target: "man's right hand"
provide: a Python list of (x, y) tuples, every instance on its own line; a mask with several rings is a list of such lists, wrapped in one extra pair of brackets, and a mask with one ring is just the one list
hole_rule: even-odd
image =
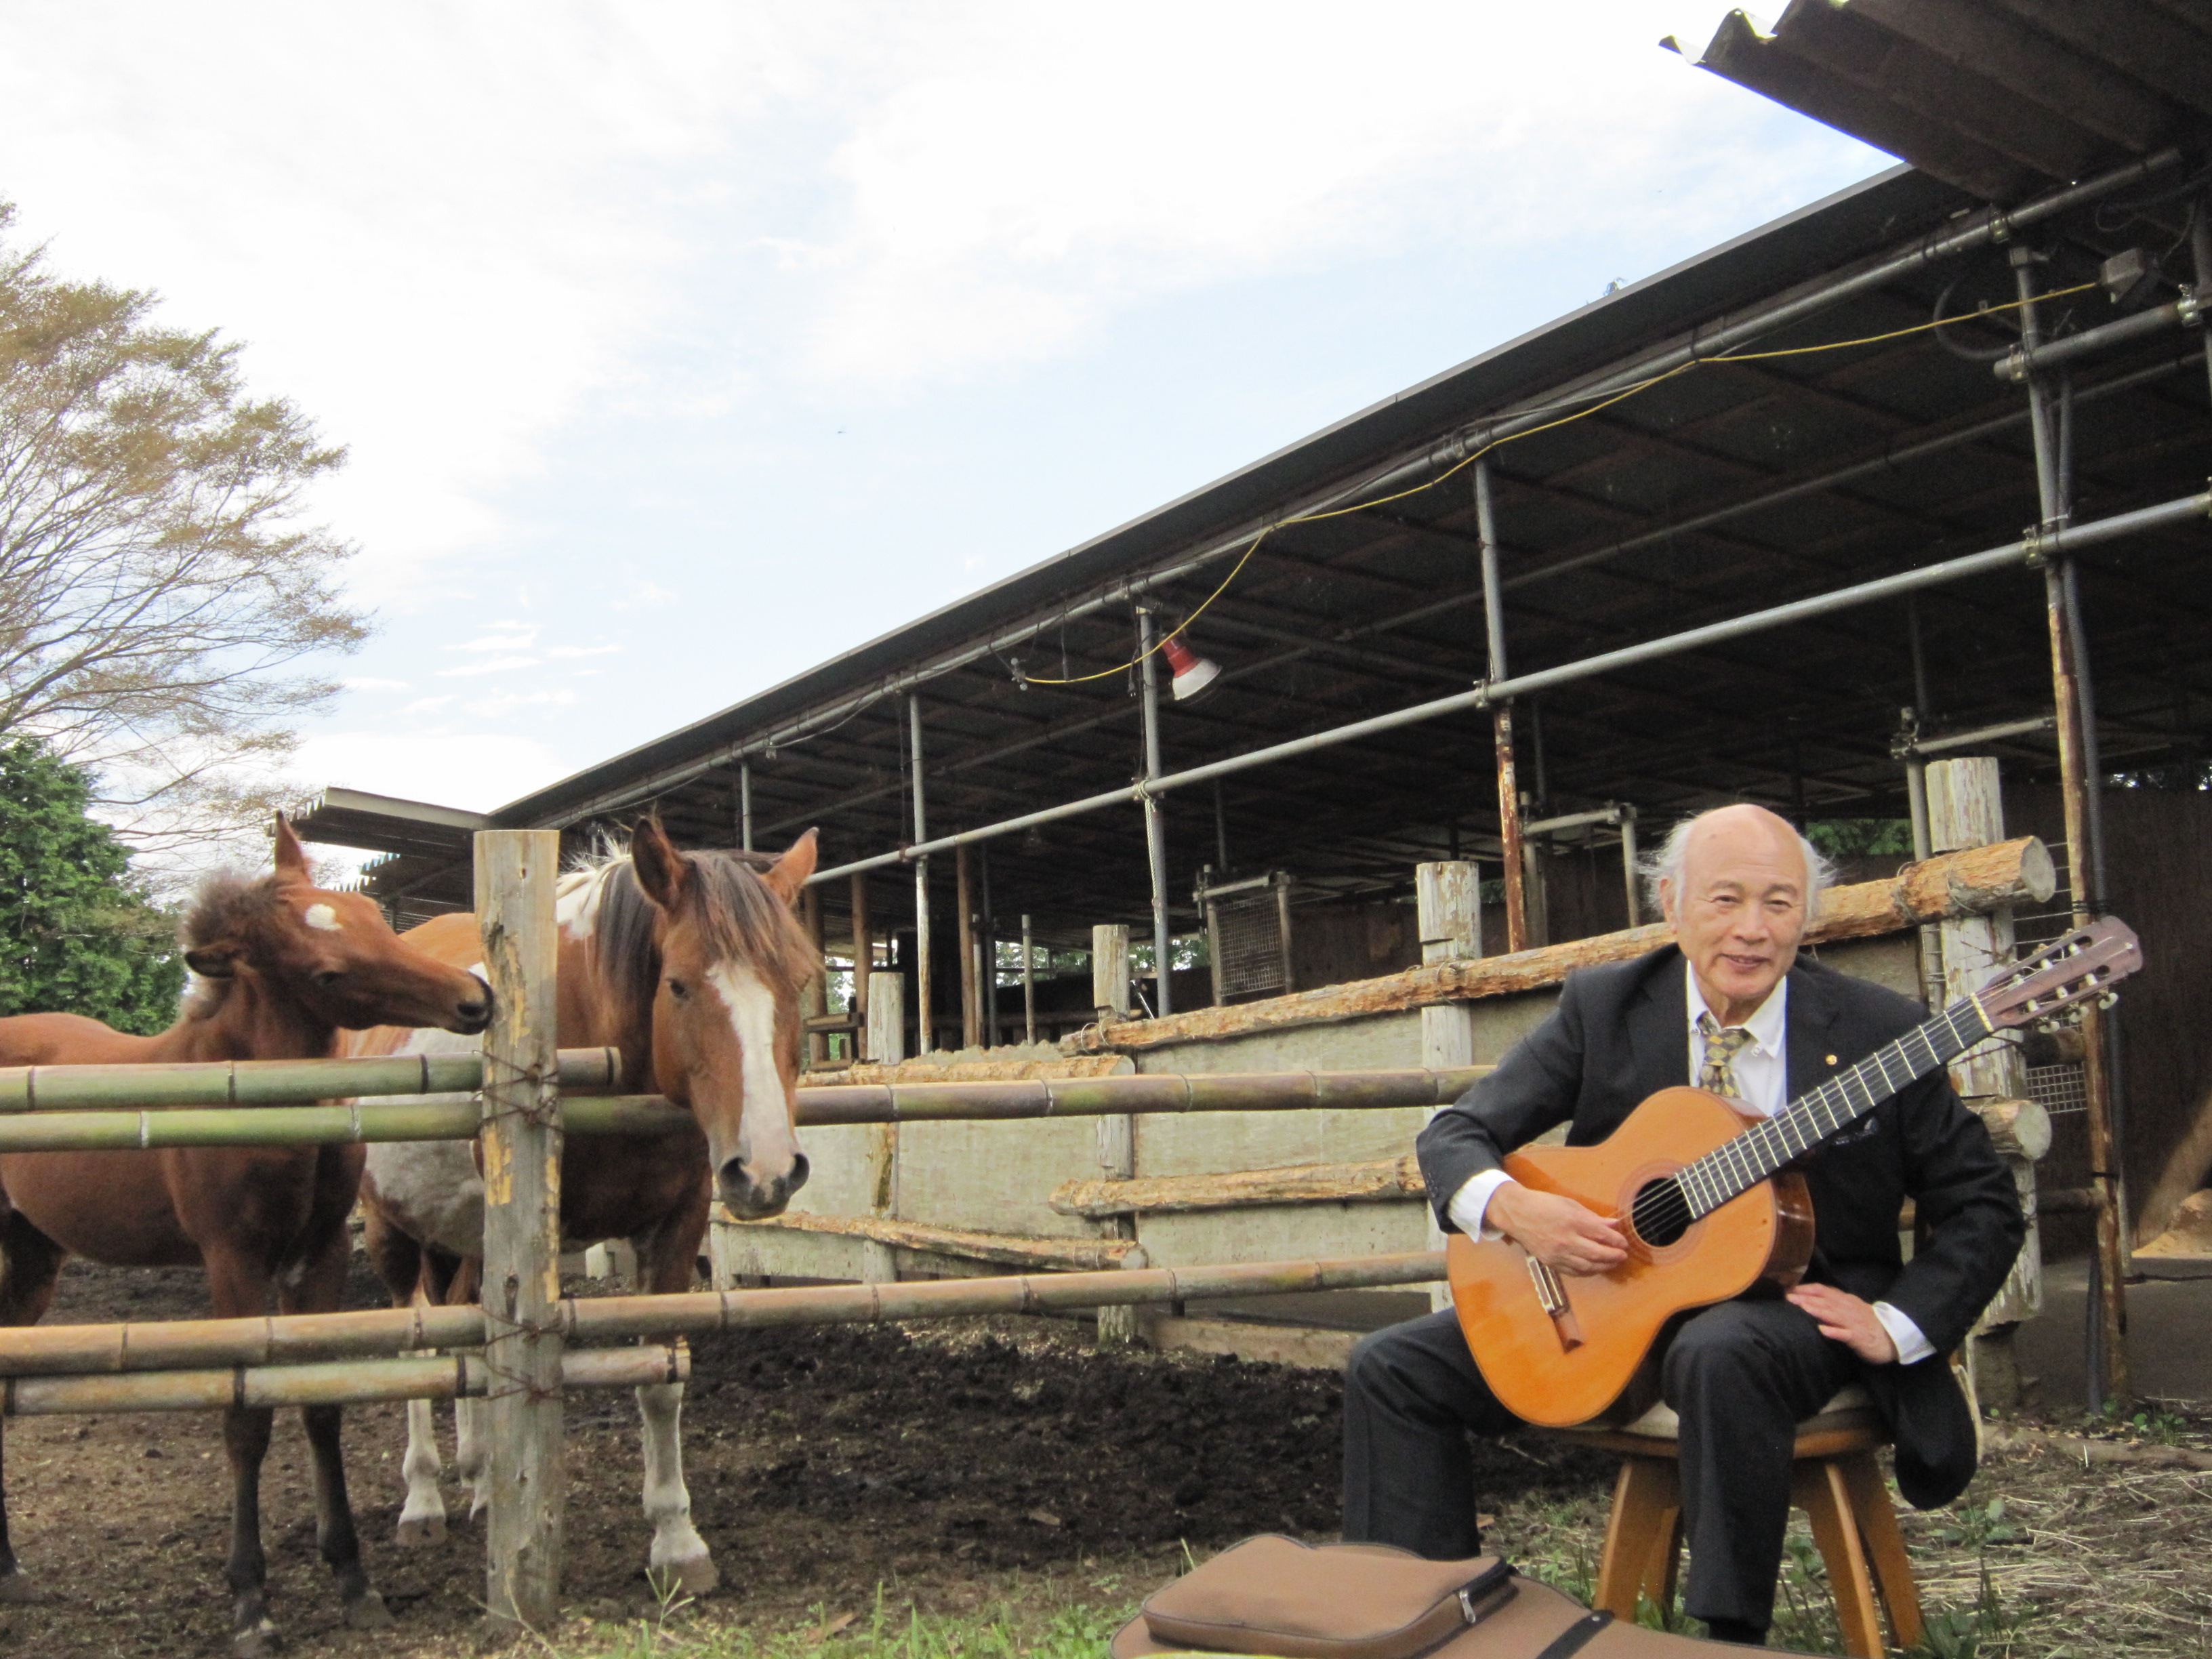
[(1591, 1275), (1620, 1266), (1626, 1257), (1622, 1230), (1618, 1220), (1600, 1216), (1576, 1200), (1508, 1182), (1498, 1188), (1490, 1199), (1485, 1219), (1548, 1267), (1572, 1275)]

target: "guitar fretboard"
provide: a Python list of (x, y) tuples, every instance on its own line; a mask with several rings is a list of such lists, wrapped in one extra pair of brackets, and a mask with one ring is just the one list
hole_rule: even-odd
[(1790, 1103), (1773, 1117), (1735, 1137), (1681, 1170), (1674, 1178), (1694, 1218), (1703, 1216), (1765, 1179), (1824, 1139), (1922, 1077), (1934, 1072), (1992, 1033), (1995, 1028), (1970, 996)]

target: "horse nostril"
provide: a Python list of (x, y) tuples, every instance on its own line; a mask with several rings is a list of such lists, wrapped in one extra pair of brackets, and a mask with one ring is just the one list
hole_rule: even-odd
[(810, 1163), (804, 1153), (794, 1155), (793, 1168), (787, 1182), (787, 1191), (794, 1193), (806, 1183), (810, 1172)]

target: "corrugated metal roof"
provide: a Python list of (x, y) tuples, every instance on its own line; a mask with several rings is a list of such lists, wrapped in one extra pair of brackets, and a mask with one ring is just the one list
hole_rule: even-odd
[(2052, 182), (2070, 182), (2173, 144), (2190, 143), (2212, 125), (2212, 4), (2197, 0), (1792, 0), (1771, 31), (1741, 9), (1729, 14), (1698, 60), (1700, 66), (1858, 138), (1984, 199), (2006, 204)]

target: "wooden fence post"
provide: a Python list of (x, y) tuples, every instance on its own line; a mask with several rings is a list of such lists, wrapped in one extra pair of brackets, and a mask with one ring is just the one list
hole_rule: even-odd
[(560, 835), (547, 830), (479, 832), (475, 843), (475, 898), (495, 1011), (485, 1038), (481, 1145), (485, 1189), (483, 1305), (486, 1326), (491, 1499), (487, 1534), (487, 1611), (495, 1627), (550, 1632), (557, 1617), (565, 1502), (562, 1384), (562, 1342), (557, 1329), (561, 1127), (556, 1060), (557, 936), (553, 894), (561, 858)]
[[(1473, 861), (1454, 861), (1417, 864), (1415, 873), (1417, 925), (1423, 963), (1480, 957), (1479, 868)], [(1454, 1070), (1474, 1064), (1474, 1010), (1464, 1002), (1425, 1006), (1420, 1011), (1421, 1066), (1429, 1070)], [(1449, 1287), (1440, 1285), (1431, 1289), (1432, 1309), (1439, 1310), (1451, 1306)], [(1444, 1237), (1431, 1212), (1427, 1218), (1431, 1249), (1445, 1249)]]
[[(867, 1052), (872, 1062), (894, 1066), (904, 1060), (904, 974), (892, 972), (874, 974), (868, 1013)], [(872, 1126), (868, 1161), (871, 1214), (896, 1217), (899, 1124), (893, 1122)], [(864, 1242), (861, 1250), (863, 1283), (895, 1283), (898, 1277), (896, 1253), (890, 1245), (872, 1240)]]
[[(2001, 1291), (1980, 1317), (1966, 1346), (1968, 1363), (1982, 1403), (2008, 1409), (2017, 1404), (2018, 1382), (2009, 1340), (2015, 1323), (2040, 1315), (2044, 1300), (2034, 1156), (2028, 1156), (2019, 1137), (1999, 1138), (1997, 1144), (2014, 1181), (2027, 1221), (2027, 1234)], [(1929, 847), (1937, 854), (2005, 840), (1998, 760), (1987, 756), (1929, 762), (1924, 769), (1923, 794)], [(2015, 954), (2013, 911), (2005, 907), (1985, 915), (1947, 919), (1936, 927), (1941, 1006), (1948, 1006), (1974, 991)], [(2021, 1099), (2027, 1094), (2026, 1070), (2016, 1045), (1991, 1042), (1950, 1066), (1954, 1085), (1970, 1104)]]
[[(1094, 1003), (1099, 1019), (1127, 1018), (1132, 1006), (1129, 952), (1131, 928), (1126, 925), (1094, 926), (1092, 955)], [(1135, 1174), (1134, 1118), (1127, 1115), (1101, 1116), (1097, 1128), (1098, 1164), (1106, 1179), (1129, 1179)], [(1138, 1331), (1137, 1314), (1133, 1307), (1103, 1307), (1097, 1310), (1097, 1340), (1100, 1346), (1124, 1346), (1134, 1340)], [(1135, 1238), (1135, 1218), (1119, 1216), (1101, 1219), (1097, 1224), (1103, 1237)]]

